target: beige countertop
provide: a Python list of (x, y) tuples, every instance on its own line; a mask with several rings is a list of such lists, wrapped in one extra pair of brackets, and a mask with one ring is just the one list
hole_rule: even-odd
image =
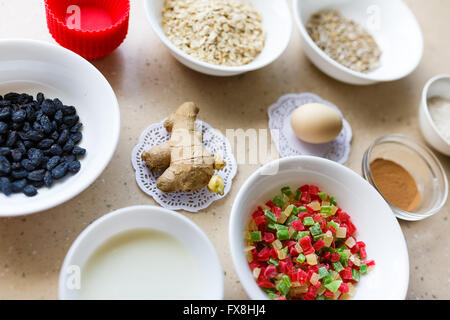
[[(346, 165), (360, 174), (363, 153), (374, 139), (387, 133), (404, 133), (423, 140), (418, 125), (417, 114), (421, 90), (428, 79), (439, 73), (450, 73), (450, 45), (448, 40), (450, 1), (438, 0), (406, 0), (421, 25), (425, 41), (424, 57), (417, 70), (408, 77), (399, 81), (363, 87), (350, 86), (336, 81), (323, 74), (308, 61), (302, 50), (298, 32), (294, 31), (290, 45), (280, 59), (262, 70), (231, 78), (215, 78), (196, 73), (178, 63), (169, 53), (153, 32), (144, 14), (142, 1), (133, 0), (129, 34), (122, 46), (107, 58), (94, 63), (110, 82), (118, 97), (122, 119), (121, 136), (115, 156), (98, 180), (76, 198), (54, 209), (25, 217), (0, 219), (0, 299), (56, 299), (59, 270), (67, 250), (80, 232), (94, 220), (115, 209), (137, 204), (156, 205), (155, 201), (141, 192), (135, 181), (130, 159), (131, 151), (143, 129), (167, 116), (170, 111), (186, 100), (196, 101), (201, 107), (200, 118), (224, 132), (228, 128), (268, 128), (267, 108), (282, 95), (288, 93), (313, 92), (339, 106), (352, 126), (354, 134), (351, 155)], [(450, 299), (450, 284), (449, 229), (450, 202), (435, 216), (419, 222), (400, 222), (409, 249), (410, 269), (409, 299)], [(196, 214), (184, 213), (207, 233), (218, 251), (225, 273), (225, 298), (230, 299), (247, 298), (232, 265), (228, 243), (228, 225), (230, 209), (239, 188), (257, 166), (240, 165), (230, 195), (212, 204), (208, 209)], [(54, 42), (48, 33), (46, 26), (43, 1), (27, 0), (0, 0), (0, 38), (28, 38)], [(449, 177), (450, 175), (450, 158), (438, 155)]]

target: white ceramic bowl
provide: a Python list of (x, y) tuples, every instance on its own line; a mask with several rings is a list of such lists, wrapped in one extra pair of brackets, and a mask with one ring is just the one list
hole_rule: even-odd
[(145, 9), (151, 25), (154, 31), (176, 59), (186, 66), (194, 70), (205, 74), (217, 76), (231, 76), (262, 68), (277, 59), (286, 49), (291, 37), (292, 29), (292, 23), (290, 11), (285, 0), (278, 1), (268, 0), (241, 0), (244, 2), (250, 2), (261, 13), (263, 22), (263, 28), (266, 33), (266, 40), (264, 49), (258, 57), (247, 65), (239, 66), (221, 66), (208, 63), (196, 59), (185, 53), (174, 45), (165, 35), (161, 25), (163, 4), (165, 0), (145, 0)]
[(438, 75), (428, 81), (423, 90), (421, 101), (419, 108), (419, 122), (422, 133), (429, 145), (430, 145), (435, 149), (445, 155), (450, 156), (450, 144), (438, 130), (430, 115), (427, 100), (432, 97), (436, 96), (440, 96), (447, 99), (450, 99), (450, 75)]
[[(329, 76), (346, 83), (358, 85), (366, 85), (378, 82), (396, 80), (404, 77), (411, 73), (420, 62), (423, 52), (423, 38), (418, 22), (409, 8), (400, 0), (293, 0), (294, 16), (301, 35), (303, 49), (313, 64)], [(305, 26), (310, 16), (321, 9), (335, 9), (342, 13), (344, 17), (351, 19), (366, 27), (374, 37), (382, 51), (381, 64), (379, 68), (369, 73), (360, 73), (345, 67), (332, 59), (319, 48), (308, 35)]]
[[(229, 233), (232, 258), (240, 280), (249, 296), (253, 299), (267, 299), (266, 295), (257, 285), (253, 277), (245, 257), (243, 235), (251, 214), (260, 204), (265, 202), (280, 192), (281, 187), (288, 185), (292, 188), (307, 184), (315, 184), (324, 191), (336, 197), (338, 203), (345, 211), (349, 213), (357, 229), (357, 238), (367, 244), (368, 257), (375, 260), (376, 266), (369, 274), (362, 276), (353, 299), (405, 299), (407, 291), (409, 278), (409, 270), (408, 253), (405, 240), (399, 225), (391, 209), (378, 192), (366, 181), (354, 172), (344, 166), (322, 158), (307, 156), (299, 156), (276, 160), (264, 166), (251, 175), (241, 188), (233, 204), (230, 221)], [(268, 172), (273, 173), (278, 172), (267, 176)]]
[(82, 132), (83, 136), (80, 146), (87, 149), (86, 157), (81, 158), (81, 171), (75, 175), (69, 175), (64, 179), (55, 183), (51, 188), (39, 188), (37, 197), (29, 198), (22, 194), (17, 194), (7, 197), (0, 193), (0, 217), (23, 215), (41, 211), (54, 207), (76, 196), (88, 187), (103, 171), (112, 157), (117, 146), (120, 130), (120, 112), (116, 97), (109, 83), (99, 71), (89, 62), (72, 52), (59, 46), (44, 42), (29, 40), (0, 40), (0, 95), (13, 91), (31, 94), (35, 97), (38, 92), (42, 92), (49, 98), (59, 98), (64, 104), (75, 106), (83, 126)]
[(149, 229), (164, 232), (176, 238), (184, 244), (201, 264), (201, 273), (208, 285), (208, 289), (205, 293), (205, 300), (216, 300), (223, 299), (224, 287), (223, 271), (217, 254), (211, 242), (202, 230), (190, 220), (179, 213), (155, 206), (135, 206), (121, 209), (101, 217), (86, 228), (78, 237), (72, 245), (68, 252), (61, 268), (59, 280), (59, 299), (68, 300), (78, 299), (78, 290), (69, 288), (66, 284), (70, 281), (70, 277), (73, 273), (71, 266), (79, 266), (82, 274), (83, 267), (89, 258), (99, 246), (112, 237), (121, 233), (135, 229)]

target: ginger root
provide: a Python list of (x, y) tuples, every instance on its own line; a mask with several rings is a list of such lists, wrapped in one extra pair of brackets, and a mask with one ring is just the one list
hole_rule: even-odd
[(179, 107), (164, 123), (166, 130), (171, 133), (171, 137), (168, 142), (157, 146), (142, 154), (142, 158), (146, 163), (147, 167), (154, 172), (156, 172), (166, 169), (162, 175), (157, 179), (157, 188), (166, 193), (171, 193), (179, 191), (190, 192), (198, 190), (206, 186), (212, 192), (223, 194), (224, 185), (223, 180), (220, 176), (214, 174), (214, 170), (220, 170), (226, 165), (223, 159), (218, 155), (214, 156), (204, 149), (202, 143), (202, 134), (195, 129), (195, 123), (199, 110), (196, 104), (192, 102), (186, 102)]

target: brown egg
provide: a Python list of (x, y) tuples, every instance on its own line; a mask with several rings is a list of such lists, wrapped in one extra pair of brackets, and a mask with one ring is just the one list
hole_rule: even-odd
[(303, 141), (314, 144), (318, 144), (330, 142), (336, 138), (342, 130), (343, 122), (340, 113), (336, 110), (326, 105), (317, 103), (309, 103), (299, 107), (291, 114), (291, 125), (293, 130), (297, 137)]

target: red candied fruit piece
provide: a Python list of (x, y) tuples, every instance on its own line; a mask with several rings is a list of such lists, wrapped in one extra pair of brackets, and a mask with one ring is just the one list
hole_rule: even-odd
[(264, 288), (273, 288), (276, 286), (273, 283), (268, 280), (265, 279), (265, 280), (258, 281), (257, 283), (259, 287)]
[(333, 254), (332, 252), (331, 258), (331, 262), (336, 262), (340, 260), (340, 254), (338, 252), (334, 252)]
[(350, 221), (350, 217), (346, 212), (340, 211), (342, 212), (336, 212), (337, 217), (343, 222), (347, 222)]
[(314, 185), (310, 185), (308, 191), (312, 196), (317, 196), (319, 192), (319, 188), (318, 187)]
[(264, 232), (263, 241), (264, 241), (268, 243), (272, 243), (275, 239), (275, 237), (273, 233), (267, 232), (265, 234)]
[(342, 282), (339, 288), (339, 291), (342, 293), (347, 293), (349, 292), (349, 288), (347, 283)]
[(326, 290), (323, 295), (326, 297), (331, 298), (335, 297), (334, 296), (334, 293), (328, 290)]
[(298, 275), (298, 281), (301, 285), (305, 284), (305, 283), (308, 279), (307, 277), (308, 275), (304, 270), (300, 269), (297, 271)]
[(294, 246), (295, 246), (296, 242), (292, 240), (288, 241), (285, 243), (286, 247), (287, 245), (289, 249), (290, 248)]
[(274, 300), (286, 300), (288, 299), (284, 296), (279, 296), (281, 297), (278, 297)]
[(298, 189), (303, 192), (307, 192), (309, 189), (309, 185), (304, 185), (298, 188)]
[(319, 251), (321, 249), (325, 246), (325, 242), (321, 239), (319, 239), (316, 243), (315, 242), (313, 246), (315, 250), (315, 251)]
[(352, 272), (350, 267), (345, 267), (344, 270), (343, 269), (340, 273), (340, 277), (341, 275), (342, 279), (347, 280), (352, 280), (353, 278)]
[(264, 213), (261, 207), (258, 207), (257, 210), (255, 210), (252, 214), (253, 219), (254, 219), (260, 216), (264, 216)]
[(254, 271), (252, 270), (258, 267), (260, 267), (260, 262), (259, 262), (255, 260), (251, 262), (250, 261), (249, 265), (252, 271)]
[(363, 258), (363, 260), (367, 258), (367, 255), (366, 250), (363, 246), (363, 248), (360, 248), (360, 254), (362, 260)]
[(375, 261), (373, 260), (368, 260), (370, 261), (366, 261), (365, 263), (368, 267), (375, 266)]
[(322, 215), (320, 214), (315, 214), (313, 215), (313, 219), (316, 223), (317, 222), (321, 221), (322, 217)]
[(271, 256), (273, 259), (277, 259), (278, 257), (278, 253), (276, 249), (274, 248), (272, 248), (271, 251)]
[(301, 212), (297, 215), (300, 220), (303, 220), (303, 218), (308, 216), (310, 215), (307, 211), (305, 212)]
[(265, 216), (263, 215), (261, 216), (254, 217), (255, 224), (258, 226), (265, 223), (267, 220)]
[(357, 230), (356, 226), (350, 221), (348, 221), (347, 224), (347, 232), (349, 235), (353, 235)]
[(259, 252), (257, 256), (259, 261), (265, 261), (269, 260), (269, 259), (271, 255), (271, 249), (267, 248), (269, 247), (265, 247), (260, 251)]
[(309, 285), (308, 290), (306, 294), (311, 296), (315, 298), (317, 294), (318, 288), (317, 288), (314, 286), (310, 286)]
[(309, 201), (309, 196), (308, 192), (305, 191), (304, 193), (303, 191), (300, 199), (300, 201), (304, 203), (308, 203)]
[(315, 212), (314, 209), (313, 209), (310, 207), (306, 205), (305, 206), (305, 207), (308, 212), (308, 213), (313, 214)]
[(311, 240), (310, 236), (306, 236), (302, 238), (299, 241), (300, 246), (301, 246), (304, 252), (308, 251), (312, 248), (311, 241)]
[(264, 271), (264, 276), (268, 279), (270, 279), (274, 277), (278, 274), (276, 267), (273, 265), (269, 265)]
[(294, 256), (298, 256), (299, 254), (299, 252), (294, 248), (296, 247), (291, 247), (290, 250), (290, 255), (294, 257)]
[(336, 234), (336, 229), (332, 226), (331, 226), (326, 229), (328, 230), (325, 230), (325, 232), (329, 230), (333, 235)]
[(275, 206), (274, 205), (272, 201), (270, 200), (264, 204), (267, 204), (265, 205), (271, 208)]
[(272, 207), (272, 211), (278, 219), (279, 218), (281, 217), (281, 208), (274, 206)]
[(292, 222), (291, 225), (294, 229), (294, 230), (299, 231), (304, 231), (305, 229), (305, 228), (302, 222), (300, 221), (302, 220), (296, 220)]
[(331, 258), (331, 253), (328, 251), (327, 251), (323, 253), (321, 258), (325, 261), (329, 261)]
[(362, 241), (358, 241), (357, 244), (360, 248), (365, 248), (366, 246), (366, 244)]
[(353, 254), (357, 253), (360, 249), (358, 245), (359, 244), (355, 244), (352, 248), (350, 248), (351, 253)]

